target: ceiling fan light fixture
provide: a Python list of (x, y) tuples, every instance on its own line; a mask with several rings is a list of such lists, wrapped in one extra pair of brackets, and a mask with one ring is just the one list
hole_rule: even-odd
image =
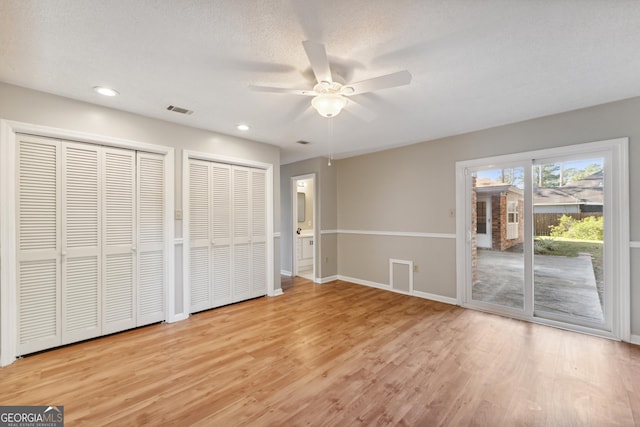
[(328, 118), (336, 116), (340, 113), (347, 103), (347, 99), (341, 95), (335, 94), (321, 94), (314, 97), (311, 102), (312, 105), (317, 111), (321, 116)]

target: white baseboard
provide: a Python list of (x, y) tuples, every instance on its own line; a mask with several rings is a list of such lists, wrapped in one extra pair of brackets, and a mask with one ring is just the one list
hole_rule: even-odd
[[(409, 292), (391, 288), (390, 285), (365, 280), (347, 276), (335, 275), (322, 278), (314, 278), (314, 283), (323, 284), (336, 280), (341, 280), (357, 284), (402, 294), (440, 302), (453, 305), (457, 305), (457, 301), (456, 298), (447, 297), (435, 294), (415, 290), (411, 293)], [(281, 274), (285, 275), (287, 274), (283, 273)]]
[(392, 290), (390, 285), (383, 284), (356, 278), (347, 276), (337, 275), (338, 280), (341, 280), (361, 285), (372, 287), (379, 289), (388, 290)]
[(329, 276), (321, 278), (316, 278), (315, 277), (314, 282), (320, 284), (324, 284), (329, 282), (334, 281), (339, 279), (339, 276), (335, 275), (331, 276)]
[(412, 296), (444, 303), (453, 305), (457, 305), (457, 300), (454, 298), (447, 297), (420, 291), (414, 290), (411, 293), (409, 292), (391, 288), (390, 285), (369, 281), (351, 277), (338, 275), (338, 279), (357, 284), (372, 287), (405, 295)]
[(182, 314), (177, 314), (171, 318), (166, 320), (167, 323), (172, 323), (180, 321), (185, 320), (188, 318), (189, 318), (189, 314), (185, 313), (180, 313)]
[(630, 343), (638, 345), (640, 345), (640, 335), (636, 335), (632, 334), (630, 337)]
[(281, 269), (280, 274), (284, 276), (292, 277), (293, 275), (291, 271), (282, 270)]
[(274, 291), (273, 295), (270, 296), (278, 296), (283, 295), (283, 290), (280, 288), (276, 288), (278, 289), (274, 289)]
[(455, 298), (447, 297), (435, 294), (414, 290), (412, 295), (425, 299), (436, 301), (452, 305), (457, 305), (457, 299)]

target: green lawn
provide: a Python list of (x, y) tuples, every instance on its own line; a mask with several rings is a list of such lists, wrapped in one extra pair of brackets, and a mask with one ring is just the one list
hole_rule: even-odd
[(604, 281), (603, 276), (603, 241), (578, 240), (556, 237), (544, 237), (540, 236), (535, 238), (534, 249), (534, 253), (542, 255), (577, 257), (580, 252), (591, 254), (595, 277), (599, 295), (602, 303)]

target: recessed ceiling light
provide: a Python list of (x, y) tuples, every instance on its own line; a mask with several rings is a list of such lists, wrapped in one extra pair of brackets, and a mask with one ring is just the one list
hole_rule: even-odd
[(100, 86), (96, 86), (92, 89), (98, 93), (105, 96), (109, 96), (111, 97), (115, 96), (119, 94), (120, 93), (115, 90), (107, 87)]
[(251, 128), (246, 124), (239, 124), (235, 127), (239, 130), (242, 131), (247, 131)]

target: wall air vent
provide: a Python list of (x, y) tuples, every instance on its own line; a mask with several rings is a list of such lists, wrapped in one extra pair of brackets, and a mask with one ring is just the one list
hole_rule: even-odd
[(189, 115), (193, 114), (193, 111), (188, 109), (172, 105), (169, 105), (166, 109), (177, 113)]
[(309, 141), (299, 140), (300, 141), (296, 141), (296, 143), (303, 145), (311, 144), (310, 143)]

